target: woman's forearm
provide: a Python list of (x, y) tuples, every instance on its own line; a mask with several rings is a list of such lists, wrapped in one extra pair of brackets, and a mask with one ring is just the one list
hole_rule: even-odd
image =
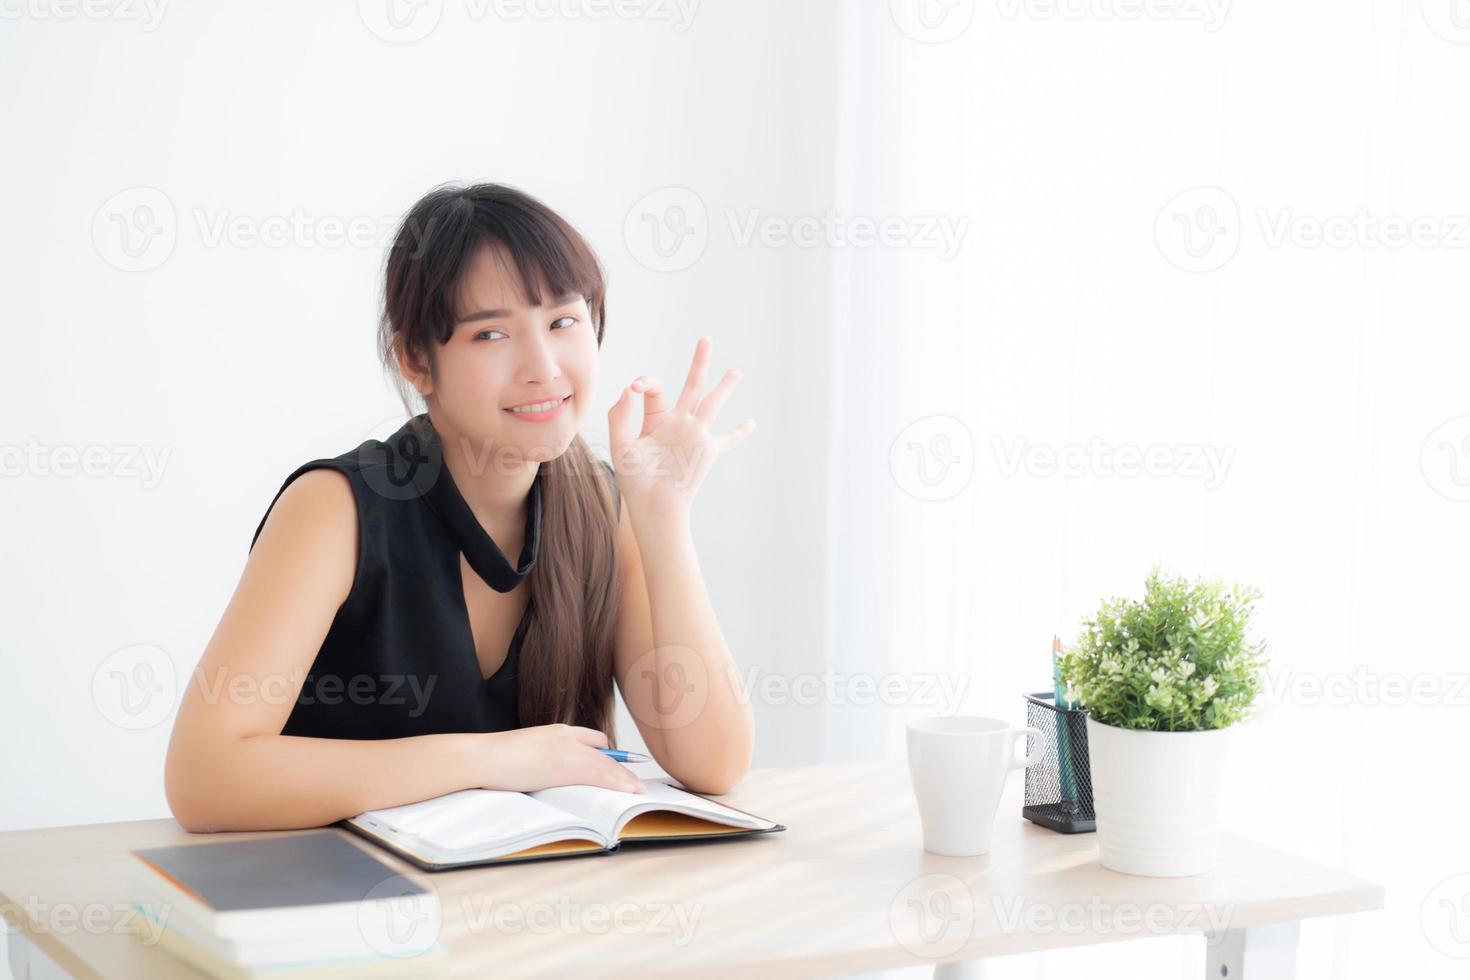
[[(633, 516), (648, 597), (657, 662), (652, 674), (657, 679), (673, 676), (697, 679), (705, 685), (701, 708), (693, 717), (661, 732), (665, 758), (659, 760), (664, 769), (686, 786), (701, 792), (722, 793), (735, 785), (748, 771), (753, 750), (753, 720), (750, 704), (721, 631), (700, 570), (687, 516)], [(694, 655), (700, 659), (697, 670), (684, 662), (674, 675), (667, 673), (668, 663)]]
[(165, 779), (169, 803), (179, 823), (192, 832), (288, 829), (323, 826), (368, 810), (409, 803), (480, 785), (486, 773), (486, 735), (452, 733), (379, 740), (335, 739), (263, 734), (233, 739), (229, 744), (183, 752), (169, 760)]

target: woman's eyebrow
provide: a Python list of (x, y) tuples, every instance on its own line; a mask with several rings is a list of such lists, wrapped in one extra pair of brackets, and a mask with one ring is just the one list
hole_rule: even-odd
[(464, 323), (474, 321), (510, 317), (511, 311), (503, 309), (492, 309), (490, 310), (483, 310), (468, 314), (459, 318), (458, 323)]
[[(487, 309), (464, 315), (455, 322), (461, 324), (476, 321), (511, 317), (512, 311), (504, 309)], [(573, 291), (556, 298), (554, 303), (550, 308), (554, 309), (574, 304), (583, 297)]]

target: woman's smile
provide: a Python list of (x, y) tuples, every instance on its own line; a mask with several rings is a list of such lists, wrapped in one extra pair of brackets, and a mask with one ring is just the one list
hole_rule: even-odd
[(572, 398), (570, 394), (559, 400), (552, 399), (529, 403), (504, 409), (503, 410), (512, 417), (522, 421), (533, 422), (545, 422), (557, 418)]

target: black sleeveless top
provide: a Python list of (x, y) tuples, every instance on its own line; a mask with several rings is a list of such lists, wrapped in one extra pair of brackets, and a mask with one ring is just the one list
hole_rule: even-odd
[(309, 461), (289, 474), (259, 523), (251, 544), (252, 549), (277, 498), (296, 477), (315, 468), (333, 468), (348, 476), (356, 500), (359, 532), (358, 560), (352, 587), (331, 625), (280, 734), (328, 738), (381, 739), (454, 732), (491, 732), (520, 728), (517, 709), (519, 648), (533, 612), (534, 597), (530, 598), (502, 666), (488, 680), (482, 677), (464, 597), (459, 554), (486, 583), (502, 594), (515, 588), (535, 565), (541, 533), (541, 471), (531, 485), (524, 546), (514, 567), (476, 519), (445, 467), (438, 435), (425, 413), (409, 420), (385, 441), (371, 440), (340, 456)]

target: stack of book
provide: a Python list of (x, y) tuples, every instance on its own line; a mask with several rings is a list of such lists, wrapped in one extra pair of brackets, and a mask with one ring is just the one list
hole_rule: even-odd
[(234, 978), (398, 977), (430, 975), (442, 969), (447, 953), (438, 941), (441, 921), (438, 895), (400, 874), (339, 831), (329, 829), (296, 834), (135, 850), (129, 873), (134, 903), (133, 929), (143, 942), (161, 946), (212, 976)]

